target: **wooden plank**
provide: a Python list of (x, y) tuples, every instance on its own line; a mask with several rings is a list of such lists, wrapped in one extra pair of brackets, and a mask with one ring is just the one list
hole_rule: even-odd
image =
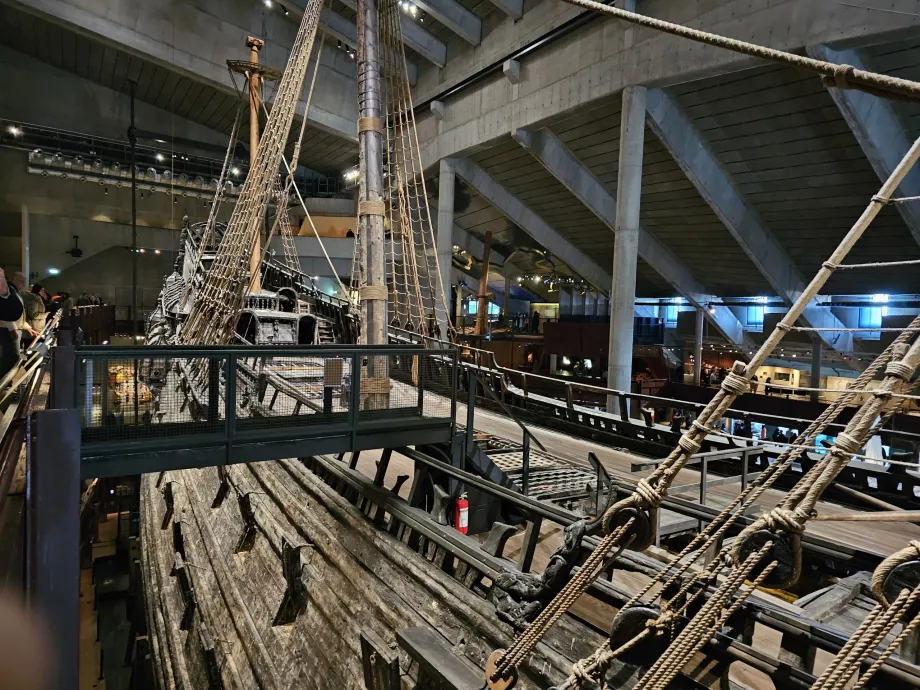
[(399, 654), (383, 642), (372, 630), (366, 628), (361, 631), (362, 662), (364, 673), (364, 682), (367, 690), (398, 690), (400, 686)]
[(482, 690), (483, 680), (481, 673), (476, 673), (451, 652), (450, 648), (444, 643), (442, 638), (429, 628), (415, 627), (397, 630), (396, 634), (399, 645), (418, 663), (420, 670), (419, 687), (429, 687), (422, 682), (422, 674), (429, 679), (438, 681), (444, 690)]

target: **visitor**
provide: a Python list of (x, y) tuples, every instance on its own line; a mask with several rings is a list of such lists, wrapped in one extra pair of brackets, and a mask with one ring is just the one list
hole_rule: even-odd
[(799, 436), (797, 429), (792, 429), (789, 434), (788, 439), (788, 443), (792, 445), (796, 444), (798, 440)]
[(531, 318), (531, 333), (539, 333), (540, 322), (541, 318), (539, 312), (535, 310)]
[(758, 390), (759, 380), (756, 374), (751, 377), (751, 392), (756, 394)]
[(773, 389), (771, 385), (772, 381), (772, 378), (768, 376), (764, 383), (764, 391), (765, 395), (769, 396), (773, 394)]
[(43, 305), (38, 305), (41, 299), (26, 290), (26, 276), (20, 272), (14, 272), (9, 282), (16, 291), (24, 307), (23, 313), (15, 323), (19, 333), (18, 344), (22, 347), (32, 342), (38, 335), (44, 323), (37, 329), (32, 326), (32, 318), (36, 316), (39, 311), (44, 312)]
[(786, 443), (788, 440), (785, 434), (779, 426), (774, 431), (771, 437), (771, 440), (778, 443)]
[(674, 414), (672, 416), (670, 424), (670, 431), (675, 432), (680, 432), (682, 428), (684, 420), (683, 411), (679, 410), (675, 410)]
[(24, 312), (23, 304), (15, 288), (9, 285), (1, 268), (0, 270), (0, 378), (4, 377), (15, 366), (19, 359), (19, 331), (15, 324), (21, 318)]

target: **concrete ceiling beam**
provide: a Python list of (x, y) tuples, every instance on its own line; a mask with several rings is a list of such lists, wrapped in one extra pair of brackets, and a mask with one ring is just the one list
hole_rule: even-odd
[(611, 276), (590, 257), (575, 247), (565, 238), (473, 161), (464, 158), (454, 160), (456, 174), (460, 177), (496, 209), (521, 228), (586, 281), (605, 294), (610, 294)]
[[(322, 11), (322, 21), (320, 28), (325, 34), (354, 48), (357, 43), (357, 32), (356, 25), (343, 17), (325, 8)], [(406, 63), (409, 81), (410, 85), (415, 85), (417, 78), (417, 65), (412, 61), (407, 59)]]
[[(452, 242), (463, 249), (474, 258), (481, 262), (484, 251), (484, 243), (471, 233), (454, 223), (452, 230)], [(503, 272), (508, 268), (523, 275), (528, 273), (529, 269), (506, 257), (502, 256), (493, 245), (491, 251), (492, 257), (499, 257), (504, 262), (501, 267)], [(528, 284), (525, 290), (547, 301), (552, 301), (546, 290), (539, 290), (534, 286)], [(438, 217), (438, 200), (429, 196), (429, 207), (433, 217)], [(490, 259), (490, 271), (493, 266)]]
[(481, 41), (482, 30), (480, 18), (461, 4), (455, 0), (413, 0), (413, 3), (422, 9), (462, 39), (474, 46), (478, 46)]
[[(700, 194), (774, 290), (790, 306), (806, 287), (806, 280), (779, 242), (741, 193), (732, 179), (719, 163), (692, 123), (668, 94), (661, 90), (649, 90), (647, 96), (647, 123)], [(845, 328), (830, 309), (812, 302), (799, 319), (806, 326), (816, 328)], [(842, 353), (848, 353), (853, 351), (853, 334), (842, 331), (820, 331), (816, 333), (830, 348)]]
[[(912, 142), (905, 133), (905, 129), (890, 101), (855, 89), (841, 89), (829, 86), (827, 90), (866, 156), (881, 181), (886, 180), (897, 166), (910, 147)], [(821, 60), (848, 65), (863, 70), (872, 69), (862, 51), (853, 49), (838, 51), (821, 44), (807, 47), (808, 56)], [(920, 202), (913, 201), (895, 205), (916, 241), (920, 244)], [(899, 187), (902, 196), (920, 196), (920, 170), (914, 168), (907, 175)]]
[[(237, 94), (225, 59), (249, 56), (243, 40), (248, 35), (268, 35), (275, 38), (263, 49), (262, 63), (279, 66), (286, 64), (296, 29), (277, 12), (277, 18), (268, 14), (261, 28), (254, 25), (252, 13), (237, 4), (221, 4), (219, 16), (189, 0), (161, 0), (155, 4), (123, 1), (104, 3), (73, 3), (54, 0), (24, 0), (16, 5), (20, 9), (85, 35), (97, 42), (140, 57), (199, 83), (207, 84), (229, 94)], [(318, 80), (325, 88), (318, 89), (311, 103), (308, 121), (311, 126), (349, 141), (357, 141), (356, 108), (354, 78), (323, 63)], [(304, 113), (305, 101), (298, 103), (298, 113)]]
[(516, 21), (522, 18), (523, 14), (523, 0), (490, 0), (492, 4), (504, 13), (512, 18)]
[[(615, 232), (616, 198), (571, 151), (549, 129), (540, 129), (531, 131), (519, 129), (512, 136), (520, 144), (611, 230)], [(645, 228), (640, 225), (638, 245), (638, 254), (670, 284), (674, 290), (696, 307), (705, 309), (705, 314), (722, 336), (732, 343), (748, 348), (754, 344), (733, 312), (727, 307), (718, 305), (720, 299), (707, 290), (693, 275), (689, 269), (664, 244)]]
[[(409, 18), (400, 16), (400, 25), (404, 44), (423, 55), (441, 68), (446, 64), (446, 45)], [(343, 4), (357, 12), (356, 0), (342, 0)], [(440, 17), (420, 2), (414, 4), (422, 7), (440, 21)], [(467, 11), (467, 10), (453, 0), (449, 1)], [(449, 28), (453, 30), (449, 23), (441, 21)]]

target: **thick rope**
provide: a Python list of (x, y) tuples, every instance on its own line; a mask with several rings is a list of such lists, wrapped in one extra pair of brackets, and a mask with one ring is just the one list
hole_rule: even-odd
[(591, 10), (629, 22), (699, 42), (755, 57), (818, 73), (830, 79), (829, 85), (839, 88), (855, 88), (877, 95), (910, 100), (920, 100), (920, 83), (858, 69), (851, 66), (822, 61), (691, 28), (619, 9), (593, 0), (564, 0), (570, 4)]

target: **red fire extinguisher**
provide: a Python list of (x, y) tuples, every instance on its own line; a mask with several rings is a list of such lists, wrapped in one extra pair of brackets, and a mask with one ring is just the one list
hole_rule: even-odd
[(457, 500), (455, 503), (455, 517), (454, 524), (456, 530), (463, 534), (468, 534), (468, 519), (469, 505), (467, 493), (463, 493)]

